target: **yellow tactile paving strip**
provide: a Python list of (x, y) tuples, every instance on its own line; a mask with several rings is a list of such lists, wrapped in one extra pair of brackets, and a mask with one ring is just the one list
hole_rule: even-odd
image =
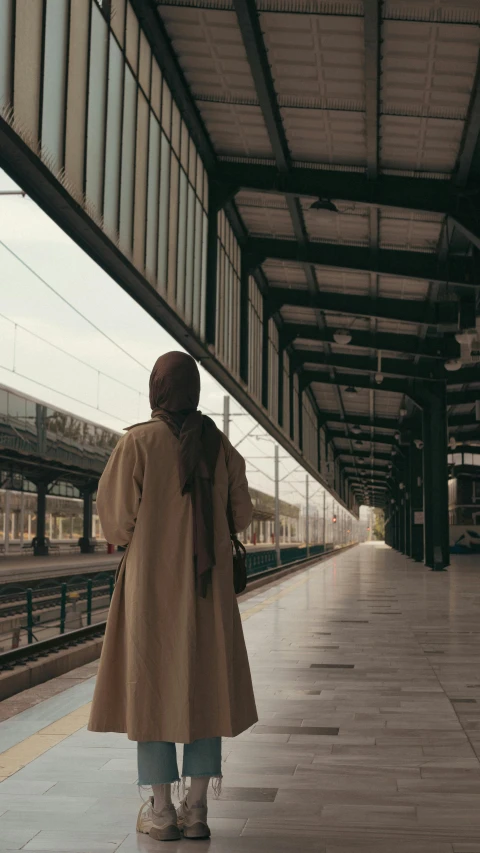
[(0, 754), (0, 782), (13, 774), (86, 725), (90, 710), (91, 703), (87, 703), (78, 709), (72, 712)]
[(301, 579), (287, 586), (279, 592), (263, 600), (257, 604), (241, 613), (241, 617), (242, 621), (245, 621), (256, 613), (261, 611), (268, 605), (286, 596), (293, 590), (306, 583), (308, 579), (308, 575), (304, 574)]
[[(0, 754), (0, 782), (12, 775), (59, 743), (85, 726), (88, 721), (91, 703), (86, 704)], [(289, 584), (277, 593), (264, 599), (241, 613), (241, 620), (245, 621), (271, 604), (287, 595), (293, 590), (304, 584), (308, 580), (306, 573), (301, 579)]]

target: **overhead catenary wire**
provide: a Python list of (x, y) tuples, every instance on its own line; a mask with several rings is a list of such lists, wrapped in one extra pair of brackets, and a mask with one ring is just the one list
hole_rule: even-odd
[[(17, 322), (8, 317), (4, 314), (0, 312), (0, 317), (31, 336), (64, 354), (91, 370), (96, 374), (104, 377), (148, 399), (148, 396), (137, 389), (95, 367), (77, 356), (70, 353), (58, 345), (51, 342)], [(17, 372), (14, 365), (13, 372)]]
[(148, 368), (105, 332), (77, 308), (65, 297), (61, 294), (0, 238), (0, 245), (45, 286), (59, 298), (63, 302), (67, 305), (79, 316), (100, 334), (129, 358), (144, 370), (150, 373), (150, 368)]
[[(32, 382), (46, 389), (65, 397), (65, 398), (69, 399), (103, 414), (113, 418), (124, 424), (125, 423), (125, 419), (106, 411), (66, 393), (44, 383), (25, 374), (15, 371), (15, 375)], [(6, 367), (2, 364), (0, 364), (0, 368), (10, 370), (10, 368)]]

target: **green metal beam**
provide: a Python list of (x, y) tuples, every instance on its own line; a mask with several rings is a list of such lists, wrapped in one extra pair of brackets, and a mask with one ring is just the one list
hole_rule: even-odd
[[(389, 469), (387, 465), (383, 465), (374, 461), (373, 462), (368, 458), (360, 458), (353, 461), (343, 460), (343, 466), (345, 470), (356, 467), (368, 471), (373, 470), (377, 474), (382, 474), (389, 475)], [(390, 456), (387, 460), (390, 461)]]
[[(291, 355), (291, 365), (295, 370), (309, 364), (328, 365), (341, 369), (353, 369), (377, 375), (378, 366), (376, 357), (361, 356), (357, 354), (333, 353), (326, 358), (325, 353), (318, 351), (295, 349)], [(411, 361), (399, 359), (383, 358), (381, 364), (381, 373), (386, 376), (410, 378), (420, 378), (426, 380), (446, 380), (446, 373), (443, 363), (436, 361), (431, 361), (426, 364), (415, 364)]]
[(381, 175), (375, 180), (368, 179), (365, 172), (345, 172), (333, 169), (314, 169), (306, 167), (293, 167), (288, 174), (283, 174), (274, 166), (251, 163), (221, 162), (217, 167), (215, 176), (218, 182), (231, 188), (232, 195), (240, 188), (267, 193), (317, 198), (326, 198), (338, 201), (355, 202), (366, 206), (389, 207), (445, 214), (457, 207), (457, 195), (453, 192), (449, 181), (425, 178), (413, 178)]
[(247, 250), (253, 259), (257, 259), (257, 263), (262, 263), (266, 258), (292, 262), (297, 262), (357, 272), (372, 272), (404, 279), (425, 280), (444, 285), (478, 286), (478, 277), (473, 275), (471, 261), (462, 257), (450, 257), (448, 265), (439, 263), (438, 256), (434, 253), (427, 253), (389, 249), (379, 249), (377, 253), (377, 262), (373, 270), (370, 247), (351, 246), (332, 243), (310, 243), (300, 249), (296, 241), (283, 239), (250, 237), (247, 243)]
[(446, 373), (447, 385), (461, 385), (476, 382), (476, 383), (480, 382), (480, 364), (467, 366), (457, 371)]
[[(398, 442), (393, 435), (379, 432), (374, 432), (373, 435), (369, 432), (362, 432), (358, 434), (352, 433), (349, 438), (355, 441), (360, 441), (368, 445), (373, 443), (397, 446)], [(345, 431), (330, 429), (329, 434), (332, 439), (348, 440)], [(338, 448), (339, 452), (343, 452), (342, 448)], [(369, 422), (368, 424), (370, 427), (370, 422), (368, 418), (365, 419)], [(396, 429), (393, 425), (390, 429)]]
[(366, 388), (384, 392), (390, 391), (402, 394), (408, 393), (408, 396), (412, 397), (411, 393), (406, 387), (406, 382), (403, 380), (386, 377), (381, 384), (376, 384), (373, 379), (363, 374), (343, 374), (337, 373), (333, 379), (327, 371), (316, 371), (304, 370), (300, 375), (300, 386), (304, 388), (313, 383), (337, 385), (348, 387)]
[[(460, 355), (460, 346), (456, 341), (453, 335), (438, 337), (430, 337), (420, 340), (418, 336), (404, 334), (373, 332), (353, 328), (348, 330), (352, 337), (351, 346), (364, 348), (369, 350), (376, 349), (387, 352), (394, 352), (435, 359), (457, 359)], [(320, 329), (315, 325), (286, 322), (281, 331), (283, 347), (297, 342), (297, 347), (301, 349), (301, 341), (321, 341), (337, 345), (334, 338), (335, 326)]]
[(337, 448), (337, 457), (340, 458), (349, 457), (359, 459), (370, 459), (372, 456), (376, 459), (388, 462), (392, 462), (392, 453), (379, 452), (375, 450), (363, 450), (356, 447), (354, 453), (347, 449), (343, 448)]
[[(467, 389), (462, 391), (453, 391), (451, 390), (447, 391), (447, 405), (457, 405), (470, 403), (474, 403), (478, 400), (480, 400), (480, 389)], [(449, 424), (453, 423), (451, 417), (448, 418)]]
[(355, 469), (351, 466), (345, 466), (345, 470), (351, 480), (353, 474), (353, 481), (362, 484), (368, 485), (373, 483), (379, 485), (384, 485), (386, 482), (386, 478), (378, 476), (378, 472), (376, 470), (373, 477), (371, 477), (366, 474), (365, 478), (359, 476), (357, 477), (354, 476)]
[(267, 193), (327, 199), (337, 202), (352, 202), (369, 207), (401, 209), (437, 213), (448, 215), (452, 225), (462, 231), (473, 244), (480, 248), (480, 228), (478, 220), (471, 215), (470, 206), (460, 190), (449, 181), (426, 178), (412, 178), (382, 175), (370, 180), (366, 173), (343, 172), (332, 169), (319, 170), (306, 167), (293, 167), (288, 174), (283, 174), (274, 166), (251, 163), (219, 163), (214, 176), (223, 187), (226, 198), (233, 198), (241, 188)]
[(475, 327), (475, 305), (473, 301), (464, 302), (450, 301), (431, 303), (425, 301), (388, 298), (373, 299), (368, 296), (360, 296), (323, 290), (316, 295), (312, 295), (308, 291), (277, 287), (270, 289), (266, 305), (271, 316), (285, 307), (297, 307), (317, 309), (340, 315), (371, 317), (429, 326), (448, 325), (461, 329)]

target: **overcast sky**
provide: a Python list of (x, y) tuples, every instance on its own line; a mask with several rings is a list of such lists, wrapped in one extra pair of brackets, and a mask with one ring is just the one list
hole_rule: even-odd
[[(182, 347), (101, 269), (29, 198), (1, 193), (19, 188), (0, 170), (0, 383), (19, 390), (85, 418), (120, 431), (127, 425), (149, 418), (148, 381), (151, 368), (159, 354)], [(258, 425), (253, 432), (259, 438), (249, 438), (239, 443), (239, 450), (248, 458), (249, 484), (272, 494), (274, 442)], [(281, 448), (281, 498), (297, 503), (305, 493), (305, 471)], [(200, 366), (202, 381), (201, 407), (205, 413), (222, 413), (224, 389)], [(254, 420), (232, 398), (230, 436), (235, 445), (255, 426)], [(313, 480), (310, 489), (314, 504), (321, 496)], [(221, 427), (221, 416), (214, 418)]]

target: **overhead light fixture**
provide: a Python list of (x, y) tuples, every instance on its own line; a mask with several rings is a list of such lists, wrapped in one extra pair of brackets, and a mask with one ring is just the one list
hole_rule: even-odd
[(358, 435), (361, 434), (362, 431), (360, 427), (356, 426), (352, 426), (350, 429), (350, 430), (354, 435)]
[(352, 386), (349, 386), (345, 388), (345, 393), (353, 393), (351, 394), (357, 393), (357, 392), (356, 388)]
[(334, 332), (333, 337), (335, 342), (341, 345), (347, 345), (352, 341), (352, 336), (349, 332), (344, 330), (339, 329)]
[(403, 417), (407, 416), (408, 412), (408, 411), (405, 407), (401, 407), (399, 411), (399, 415), (402, 417)]
[(379, 386), (383, 381), (384, 377), (382, 373), (378, 373), (378, 371), (375, 375), (375, 381)]
[(453, 450), (456, 448), (457, 444), (456, 440), (452, 435), (449, 440), (449, 445), (452, 450)]
[(337, 213), (338, 209), (334, 203), (330, 199), (326, 198), (319, 198), (310, 205), (310, 209), (316, 210), (320, 210), (329, 211)]
[(457, 342), (461, 345), (469, 345), (476, 335), (476, 331), (463, 331), (455, 334), (455, 338)]
[(450, 372), (456, 371), (462, 368), (462, 361), (458, 359), (452, 359), (444, 363), (444, 365), (445, 369)]
[(395, 440), (397, 440), (397, 442), (400, 438), (401, 437), (399, 432), (396, 432), (394, 435)]

